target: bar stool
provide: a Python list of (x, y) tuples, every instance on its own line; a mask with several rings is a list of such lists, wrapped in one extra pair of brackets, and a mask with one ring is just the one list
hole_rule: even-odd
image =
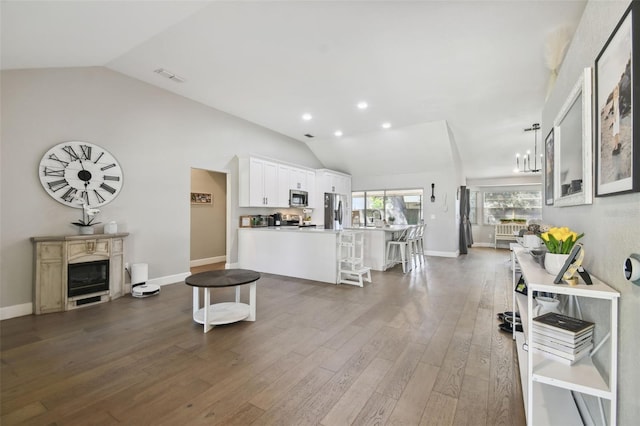
[(411, 262), (417, 266), (418, 260), (417, 261), (418, 251), (418, 242), (419, 226), (411, 226), (409, 230), (407, 235), (408, 257), (411, 261)]
[(414, 240), (414, 252), (421, 264), (424, 262), (424, 248), (423, 243), (425, 224), (421, 224), (417, 226), (416, 234)]
[(386, 260), (385, 270), (401, 262), (403, 268), (403, 272), (406, 273), (408, 260), (407, 254), (408, 246), (408, 237), (412, 227), (408, 227), (401, 231), (401, 232), (396, 239), (388, 240), (386, 247)]

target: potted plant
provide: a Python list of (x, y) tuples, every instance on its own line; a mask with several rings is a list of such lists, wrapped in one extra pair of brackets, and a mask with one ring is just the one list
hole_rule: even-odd
[(557, 275), (564, 264), (577, 240), (583, 237), (585, 233), (578, 234), (567, 227), (552, 227), (546, 232), (541, 233), (540, 237), (543, 241), (548, 251), (545, 255), (544, 263), (546, 271), (553, 275)]
[(83, 212), (82, 219), (71, 223), (74, 225), (79, 226), (79, 230), (80, 234), (85, 235), (89, 235), (94, 234), (94, 230), (93, 225), (99, 224), (101, 222), (95, 222), (96, 216), (100, 211), (100, 210), (96, 208), (92, 208), (88, 205), (84, 199), (79, 199), (78, 203), (82, 205), (82, 210)]

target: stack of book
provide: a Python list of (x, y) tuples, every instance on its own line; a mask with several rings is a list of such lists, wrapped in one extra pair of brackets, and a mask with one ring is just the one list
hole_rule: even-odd
[(571, 365), (583, 358), (589, 355), (593, 347), (593, 337), (594, 323), (571, 317), (557, 313), (551, 312), (540, 316), (533, 318), (533, 323), (530, 346), (546, 357), (550, 358), (568, 365)]

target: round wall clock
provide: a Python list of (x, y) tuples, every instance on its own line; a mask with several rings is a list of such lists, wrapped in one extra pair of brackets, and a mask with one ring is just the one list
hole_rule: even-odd
[(39, 178), (44, 188), (51, 197), (63, 204), (77, 208), (82, 208), (81, 198), (88, 206), (97, 207), (109, 203), (117, 196), (123, 186), (123, 172), (118, 162), (108, 151), (94, 144), (78, 141), (70, 141), (58, 144), (47, 151), (40, 162), (39, 171)]

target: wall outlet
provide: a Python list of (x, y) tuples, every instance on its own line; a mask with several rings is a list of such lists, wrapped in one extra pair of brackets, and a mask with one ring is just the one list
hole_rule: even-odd
[(494, 235), (490, 233), (488, 235), (490, 240), (493, 236)]
[(129, 263), (124, 263), (124, 268), (125, 270), (129, 270)]

